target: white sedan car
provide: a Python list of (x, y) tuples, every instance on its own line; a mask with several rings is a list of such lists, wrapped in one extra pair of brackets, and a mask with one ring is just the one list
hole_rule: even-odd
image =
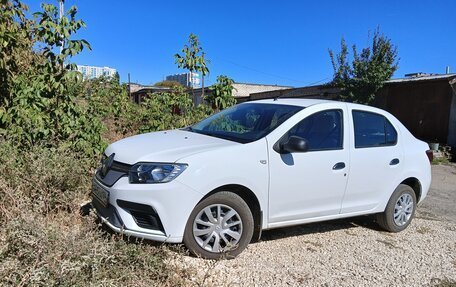
[(277, 99), (243, 103), (222, 111), (190, 127), (138, 135), (115, 142), (106, 149), (103, 161), (93, 180), (92, 203), (102, 221), (113, 230), (128, 235), (162, 242), (179, 243), (183, 242), (192, 253), (205, 258), (231, 258), (239, 254), (250, 242), (260, 238), (261, 230), (368, 214), (377, 214), (378, 225), (391, 232), (400, 232), (410, 224), (417, 206), (426, 196), (431, 182), (430, 156), (427, 144), (415, 138), (394, 116), (380, 109), (361, 105), (332, 101), (297, 99)]

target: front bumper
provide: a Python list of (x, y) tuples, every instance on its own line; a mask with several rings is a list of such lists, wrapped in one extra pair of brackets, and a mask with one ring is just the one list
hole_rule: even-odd
[[(96, 177), (92, 180), (109, 193), (109, 202), (108, 206), (104, 207), (94, 198), (92, 204), (98, 216), (104, 224), (114, 231), (128, 236), (132, 236), (161, 242), (178, 243), (182, 242), (185, 226), (192, 210), (204, 195), (179, 182), (177, 179), (171, 182), (162, 184), (130, 184), (127, 177), (121, 177), (112, 187), (104, 186)], [(160, 228), (144, 228), (144, 224), (141, 224), (131, 209), (125, 207), (125, 202), (127, 202), (139, 205), (149, 207), (159, 219), (159, 224)]]

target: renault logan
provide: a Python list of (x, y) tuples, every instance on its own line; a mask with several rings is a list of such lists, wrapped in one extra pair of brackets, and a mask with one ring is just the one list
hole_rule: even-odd
[(102, 221), (113, 230), (131, 236), (164, 242), (179, 243), (183, 242), (192, 253), (205, 258), (236, 257), (251, 241), (259, 239), (262, 230), (367, 214), (377, 214), (377, 223), (390, 232), (400, 232), (410, 224), (417, 206), (426, 196), (431, 182), (431, 168), (427, 153), (428, 145), (414, 137), (394, 116), (380, 109), (361, 105), (332, 101), (297, 99), (277, 99), (243, 103), (222, 111), (190, 127), (138, 135), (115, 142), (106, 149), (102, 163), (93, 180), (92, 203)]

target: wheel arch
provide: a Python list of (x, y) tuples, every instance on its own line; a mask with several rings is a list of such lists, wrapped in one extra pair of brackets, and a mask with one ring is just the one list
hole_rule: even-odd
[(261, 236), (262, 228), (263, 214), (260, 203), (257, 197), (254, 192), (250, 189), (242, 185), (236, 184), (228, 184), (221, 186), (214, 189), (203, 197), (200, 202), (212, 195), (222, 191), (226, 191), (234, 193), (242, 198), (247, 204), (251, 210), (254, 221), (254, 230), (251, 242), (255, 242), (259, 240)]
[(416, 196), (417, 203), (419, 203), (421, 198), (422, 192), (422, 186), (420, 180), (415, 177), (408, 177), (400, 183), (411, 187), (414, 191)]

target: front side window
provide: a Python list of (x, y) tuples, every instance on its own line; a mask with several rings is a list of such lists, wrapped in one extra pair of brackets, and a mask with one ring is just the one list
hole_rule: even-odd
[(284, 137), (298, 136), (306, 140), (308, 144), (308, 151), (343, 149), (343, 127), (342, 120), (343, 118), (341, 110), (325, 110), (327, 111), (318, 112), (307, 117), (294, 126)]
[(355, 148), (371, 147), (382, 146), (386, 146), (395, 145), (397, 141), (397, 132), (390, 122), (382, 115), (370, 112), (358, 111), (353, 111), (354, 130), (355, 138)]
[(246, 103), (231, 107), (220, 112), (188, 128), (189, 131), (208, 135), (242, 143), (246, 143), (255, 141), (265, 136), (293, 115), (303, 109), (303, 107), (297, 106), (277, 104)]

